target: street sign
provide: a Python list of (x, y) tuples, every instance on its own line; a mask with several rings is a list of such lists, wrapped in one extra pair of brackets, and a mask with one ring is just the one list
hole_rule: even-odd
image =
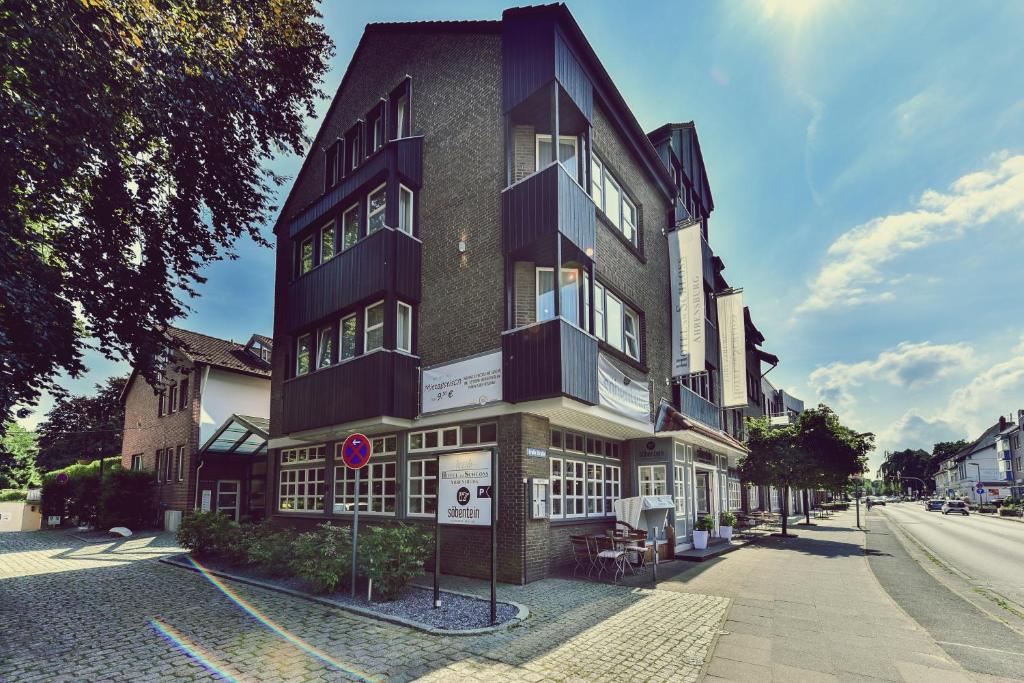
[(372, 444), (368, 438), (364, 435), (359, 433), (349, 435), (343, 444), (342, 451), (342, 458), (344, 462), (349, 469), (358, 470), (364, 467), (369, 461), (372, 454)]
[(976, 493), (980, 495), (985, 493), (985, 488), (980, 484), (978, 484), (976, 488)]

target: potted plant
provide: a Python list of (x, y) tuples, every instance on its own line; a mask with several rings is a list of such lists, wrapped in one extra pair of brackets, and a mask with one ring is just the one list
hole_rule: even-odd
[(713, 519), (709, 516), (701, 516), (696, 522), (693, 534), (694, 547), (699, 550), (706, 549), (710, 533), (714, 528), (714, 524)]
[(737, 519), (736, 515), (730, 511), (722, 511), (719, 516), (719, 537), (727, 541), (730, 541), (732, 536), (734, 526), (735, 526)]

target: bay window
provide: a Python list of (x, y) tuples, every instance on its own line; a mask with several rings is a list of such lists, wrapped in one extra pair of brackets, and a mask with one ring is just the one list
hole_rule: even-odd
[(400, 138), (405, 136), (407, 118), (408, 118), (408, 97), (404, 94), (396, 99), (395, 110), (395, 123), (396, 137)]
[(397, 309), (397, 330), (396, 345), (398, 350), (408, 353), (412, 353), (412, 307), (406, 303), (398, 302)]
[(403, 185), (399, 185), (399, 230), (409, 235), (413, 235), (413, 226), (414, 196), (413, 191)]
[[(560, 315), (574, 324), (579, 324), (579, 279), (578, 270), (573, 268), (563, 268), (561, 272), (560, 293)], [(536, 317), (537, 323), (555, 318), (554, 309), (554, 268), (537, 267), (536, 272)]]
[(381, 301), (369, 306), (365, 310), (364, 327), (364, 353), (368, 353), (377, 349), (383, 348), (384, 326), (384, 302)]
[(311, 347), (312, 343), (311, 335), (306, 334), (299, 336), (297, 341), (296, 352), (296, 361), (295, 372), (296, 376), (300, 376), (308, 374), (311, 368), (311, 355), (312, 351)]
[[(578, 178), (578, 140), (576, 136), (559, 136), (559, 160), (572, 178)], [(552, 136), (548, 134), (537, 134), (536, 139), (536, 171), (542, 169), (553, 161), (552, 146)]]
[(386, 197), (386, 184), (382, 184), (371, 192), (367, 198), (367, 236), (385, 227)]

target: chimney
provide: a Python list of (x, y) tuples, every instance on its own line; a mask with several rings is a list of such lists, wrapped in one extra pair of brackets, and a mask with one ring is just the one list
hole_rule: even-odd
[(999, 421), (999, 427), (1000, 431), (1002, 431), (1006, 429), (1007, 421), (1005, 417), (1001, 415), (1000, 414)]
[(1021, 429), (1024, 430), (1024, 409), (1019, 409), (1017, 413), (1018, 420), (1018, 424)]

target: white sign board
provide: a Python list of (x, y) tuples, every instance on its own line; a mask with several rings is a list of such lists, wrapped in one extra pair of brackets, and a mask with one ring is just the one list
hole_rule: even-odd
[(704, 329), (705, 310), (700, 223), (673, 230), (668, 237), (670, 264), (672, 315), (672, 377), (679, 377), (695, 372), (702, 372), (706, 369)]
[(427, 413), (474, 405), (481, 405), (502, 400), (502, 352), (498, 351), (427, 369), (422, 370), (421, 413)]
[(47, 519), (49, 525), (53, 526), (60, 525), (61, 521), (61, 517), (58, 515), (50, 515)]
[(740, 406), (747, 404), (746, 367), (746, 352), (744, 306), (742, 291), (716, 296), (722, 368), (722, 407)]
[(472, 526), (489, 526), (491, 522), (492, 504), (491, 451), (471, 451), (439, 455), (438, 520), (440, 524)]
[(598, 377), (599, 405), (620, 414), (642, 422), (650, 422), (650, 396), (647, 382), (634, 380), (615, 367), (603, 353), (598, 353)]
[(202, 491), (201, 498), (201, 510), (207, 512), (211, 510), (212, 491), (208, 489)]

